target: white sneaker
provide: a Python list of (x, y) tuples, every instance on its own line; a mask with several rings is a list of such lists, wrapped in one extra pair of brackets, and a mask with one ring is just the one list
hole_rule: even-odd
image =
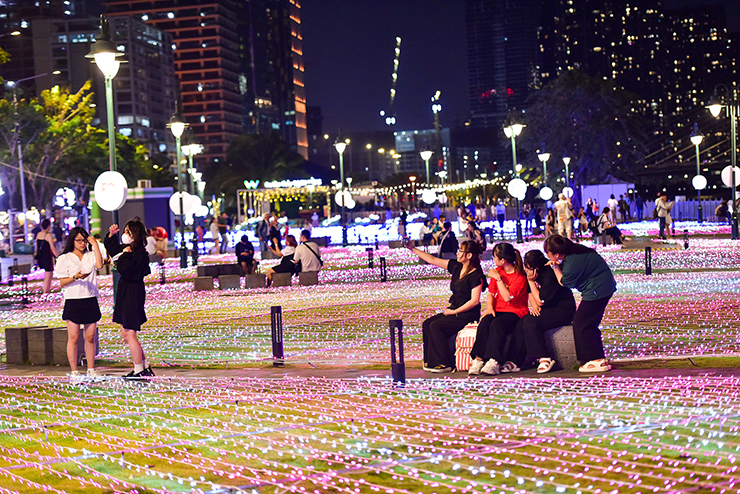
[(496, 375), (500, 374), (500, 368), (498, 362), (494, 359), (489, 359), (481, 369), (481, 373), (491, 375)]
[(469, 375), (479, 375), (481, 374), (481, 370), (484, 366), (485, 363), (481, 360), (473, 359), (470, 368), (468, 372)]
[(87, 377), (91, 379), (96, 381), (98, 380), (102, 380), (105, 376), (99, 372), (95, 369), (91, 368), (87, 370)]
[(68, 375), (70, 379), (70, 382), (74, 384), (78, 384), (84, 382), (86, 377), (77, 370), (73, 370), (75, 371), (71, 371)]

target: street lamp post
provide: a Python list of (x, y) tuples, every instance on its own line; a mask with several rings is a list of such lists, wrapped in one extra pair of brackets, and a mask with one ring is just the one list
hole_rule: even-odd
[[(118, 59), (123, 56), (111, 39), (109, 22), (104, 15), (100, 15), (100, 32), (96, 37), (96, 42), (92, 45), (91, 52), (84, 56), (87, 58), (92, 58), (104, 76), (106, 95), (106, 105), (109, 148), (109, 167), (110, 171), (116, 171), (115, 130), (114, 117), (112, 80), (116, 75), (120, 67), (121, 60)], [(113, 210), (113, 224), (119, 224), (119, 219), (118, 210)]]
[(553, 194), (551, 189), (548, 186), (547, 166), (547, 162), (550, 158), (551, 154), (544, 151), (538, 154), (538, 159), (542, 162), (543, 166), (543, 185), (540, 190), (540, 196), (545, 202), (551, 199)]
[(563, 162), (565, 166), (565, 187), (569, 187), (569, 164), (571, 160), (571, 158), (567, 156), (563, 156)]
[(699, 146), (703, 140), (703, 135), (699, 132), (698, 125), (694, 123), (694, 127), (690, 139), (695, 146), (696, 156), (696, 175), (692, 180), (692, 184), (697, 191), (698, 208), (697, 211), (697, 222), (702, 223), (703, 219), (703, 215), (701, 199), (701, 191), (706, 185), (706, 179), (701, 175), (700, 166), (700, 157)]
[[(511, 123), (503, 129), (506, 137), (511, 139), (512, 151), (512, 156), (514, 175), (517, 179), (519, 176), (519, 168), (517, 167), (516, 148), (516, 137), (520, 135), (522, 130), (525, 126), (523, 124)], [(523, 243), (523, 238), (521, 225), (520, 202), (518, 196), (516, 199), (516, 227), (517, 243)]]
[[(736, 146), (737, 133), (736, 124), (738, 109), (737, 101), (734, 96), (730, 97), (728, 88), (723, 85), (715, 87), (714, 95), (708, 106), (709, 109), (713, 116), (718, 117), (723, 107), (726, 106), (731, 125), (731, 162), (730, 181), (732, 205), (732, 212), (731, 219), (732, 223), (731, 232), (731, 238), (734, 240), (738, 239), (738, 224), (735, 169), (737, 165)], [(717, 87), (724, 86), (728, 93), (727, 101), (721, 101), (717, 95)]]
[[(48, 73), (43, 73), (37, 75), (20, 79), (16, 81), (8, 81), (8, 85), (13, 88), (13, 103), (15, 123), (14, 124), (14, 136), (16, 140), (17, 148), (20, 180), (22, 207), (24, 216), (24, 243), (28, 242), (28, 221), (27, 219), (28, 213), (25, 186), (25, 177), (22, 152), (22, 146), (20, 140), (20, 125), (18, 112), (17, 89), (19, 83), (48, 75)], [(11, 230), (10, 235), (12, 239), (13, 233)]]
[(429, 150), (424, 150), (420, 152), (420, 154), (421, 158), (425, 161), (426, 171), (426, 183), (430, 185), (430, 167), (429, 162), (433, 154), (433, 151)]
[[(196, 170), (193, 163), (194, 155), (202, 153), (202, 146), (196, 143), (194, 134), (191, 127), (186, 130), (185, 137), (186, 145), (182, 146), (182, 150), (188, 158), (188, 171), (190, 195), (191, 194), (199, 198), (198, 184), (196, 182)], [(198, 264), (198, 237), (196, 229), (195, 219), (192, 226), (193, 242), (192, 258), (194, 266)]]
[(187, 251), (185, 241), (185, 214), (183, 200), (183, 177), (181, 165), (181, 137), (187, 125), (180, 112), (180, 105), (179, 100), (176, 103), (176, 108), (175, 112), (167, 125), (171, 130), (176, 140), (176, 161), (178, 177), (179, 210), (180, 214), (180, 232), (181, 236), (180, 249), (180, 267), (183, 269), (187, 268)]
[(342, 227), (342, 238), (343, 246), (348, 246), (347, 235), (347, 229), (345, 219), (345, 201), (344, 177), (343, 154), (346, 148), (347, 142), (337, 141), (334, 146), (339, 155), (340, 175), (340, 196), (342, 200), (341, 209), (341, 214), (340, 223)]

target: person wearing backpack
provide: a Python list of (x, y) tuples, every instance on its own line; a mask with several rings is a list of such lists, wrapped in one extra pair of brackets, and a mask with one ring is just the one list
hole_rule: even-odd
[(311, 241), (311, 232), (308, 230), (302, 230), (300, 237), (300, 245), (295, 250), (293, 261), (296, 265), (296, 272), (316, 272), (320, 271), (323, 265), (323, 261), (320, 256), (320, 250), (317, 244)]

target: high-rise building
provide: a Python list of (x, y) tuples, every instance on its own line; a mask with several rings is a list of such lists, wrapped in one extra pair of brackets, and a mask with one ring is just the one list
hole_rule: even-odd
[(303, 94), (300, 18), (300, 5), (297, 0), (250, 1), (224, 0), (110, 0), (105, 4), (110, 16), (132, 16), (172, 34), (175, 57), (175, 69), (180, 85), (183, 117), (192, 127), (199, 142), (206, 148), (196, 159), (206, 166), (223, 164), (230, 141), (241, 133), (275, 130), (307, 157), (307, 139), (305, 131), (305, 98)]
[(466, 0), (466, 27), (470, 106), (471, 110), (470, 125), (474, 127), (500, 127), (508, 111), (515, 108), (523, 108), (527, 98), (534, 88), (537, 79), (539, 63), (538, 40), (539, 3), (535, 0)]

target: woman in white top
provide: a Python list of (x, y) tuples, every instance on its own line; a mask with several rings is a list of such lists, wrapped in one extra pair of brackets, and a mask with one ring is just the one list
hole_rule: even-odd
[[(68, 236), (62, 253), (58, 259), (56, 266), (56, 277), (60, 279), (64, 297), (64, 307), (62, 317), (66, 322), (68, 332), (67, 353), (72, 378), (80, 375), (77, 369), (77, 346), (82, 326), (85, 342), (85, 353), (87, 361), (87, 375), (92, 377), (101, 376), (94, 368), (95, 350), (94, 338), (98, 322), (101, 317), (98, 301), (97, 272), (103, 265), (103, 258), (97, 241), (83, 227), (74, 227)], [(92, 246), (92, 251), (88, 249), (88, 245)]]
[(219, 252), (219, 247), (220, 241), (218, 221), (215, 216), (211, 221), (209, 228), (214, 244), (214, 246), (209, 253), (215, 252), (217, 255)]

